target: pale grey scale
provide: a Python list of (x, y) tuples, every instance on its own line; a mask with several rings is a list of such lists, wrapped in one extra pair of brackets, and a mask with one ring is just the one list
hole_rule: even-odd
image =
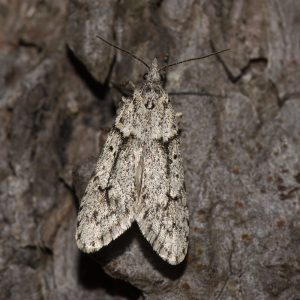
[[(122, 133), (112, 130), (104, 148), (108, 150), (110, 146), (116, 147), (118, 143), (118, 152), (112, 164), (105, 159), (110, 152), (104, 150), (98, 162), (96, 175), (90, 180), (80, 206), (81, 208), (78, 214), (78, 224), (76, 232), (76, 239), (78, 247), (83, 251), (88, 253), (97, 251), (124, 232), (128, 228), (130, 227), (134, 219), (132, 200), (134, 191), (134, 175), (135, 165), (133, 156), (135, 144), (131, 144), (124, 146), (124, 138), (121, 138), (121, 142), (118, 142)], [(104, 190), (98, 189), (101, 187), (103, 178), (109, 178), (109, 190)], [(109, 174), (102, 172), (100, 177), (98, 170), (102, 170), (103, 165), (105, 165), (105, 169)], [(104, 199), (107, 193), (109, 199)]]
[(150, 116), (149, 117), (149, 125), (147, 126), (149, 129), (149, 138), (153, 139), (154, 140), (160, 140), (165, 139), (164, 134), (165, 136), (165, 133), (163, 129), (166, 125), (167, 119), (166, 121), (165, 114), (165, 107), (163, 104), (162, 99), (151, 112)]
[[(146, 146), (146, 153), (144, 157), (144, 163), (143, 184), (136, 217), (137, 222), (142, 232), (153, 248), (162, 258), (171, 264), (176, 264), (181, 262), (184, 258), (187, 251), (188, 243), (187, 239), (188, 231), (188, 211), (185, 201), (185, 191), (181, 189), (177, 200), (170, 200), (168, 196), (168, 184), (169, 180), (167, 172), (167, 156), (159, 142), (150, 140)], [(182, 187), (184, 183), (180, 183)]]
[[(169, 164), (170, 179), (169, 184), (170, 182), (170, 189), (169, 193), (171, 197), (175, 199), (176, 198), (180, 196), (180, 192), (183, 190), (184, 186), (184, 173), (180, 148), (180, 145), (179, 138), (174, 138), (176, 139), (171, 140), (168, 145), (169, 155), (169, 160), (170, 166)], [(184, 197), (180, 197), (184, 204), (186, 204), (186, 200), (184, 195)]]
[[(167, 94), (163, 93), (157, 96), (153, 109), (147, 109), (145, 106), (145, 100), (142, 95), (142, 91), (137, 91), (134, 95), (132, 103), (132, 111), (134, 111), (134, 117), (131, 123), (131, 131), (133, 136), (143, 141), (147, 141), (150, 139), (162, 139), (164, 142), (172, 138), (176, 135), (178, 130), (174, 112), (171, 106), (168, 102)], [(171, 121), (171, 125), (169, 124)]]
[[(124, 232), (128, 228), (129, 228), (132, 222), (128, 216), (122, 216), (122, 218), (116, 217), (115, 212), (111, 212), (105, 215), (105, 214), (102, 210), (101, 214), (101, 218), (100, 215), (95, 222), (94, 218), (92, 214), (92, 210), (83, 212), (85, 215), (77, 229), (77, 246), (85, 252), (92, 252), (97, 251)], [(90, 205), (90, 209), (99, 209), (99, 207), (94, 207)], [(119, 225), (122, 224), (122, 226)]]
[(125, 138), (130, 136), (133, 132), (134, 113), (135, 107), (133, 101), (128, 102), (124, 103), (120, 110), (119, 114), (116, 119), (115, 124), (116, 128), (118, 128), (122, 133)]
[(149, 133), (148, 138), (155, 140), (161, 140), (165, 143), (176, 136), (178, 131), (177, 121), (175, 117), (175, 114), (171, 105), (169, 102), (167, 94), (162, 93), (157, 100), (156, 107), (152, 110), (150, 112), (149, 120), (144, 120), (149, 122), (145, 123), (145, 127), (149, 128)]
[(115, 126), (121, 131), (124, 137), (128, 137), (131, 136), (142, 140), (145, 133), (145, 116), (148, 112), (142, 103), (142, 100), (139, 92), (135, 92), (132, 101), (124, 104), (121, 110), (119, 115), (116, 120)]
[[(134, 200), (137, 198), (137, 192), (135, 186), (135, 177), (138, 164), (140, 159), (141, 153), (141, 145), (139, 140), (131, 138), (130, 137), (124, 148), (122, 148), (119, 154), (118, 159), (112, 172), (110, 180), (110, 184), (114, 187), (108, 191), (109, 197), (122, 201), (127, 202), (131, 209), (135, 206)], [(123, 214), (125, 213), (123, 206), (123, 211), (118, 211), (118, 213)]]
[(116, 214), (117, 209), (112, 209), (105, 201), (103, 192), (99, 192), (97, 193), (91, 193), (88, 197), (83, 199), (83, 209), (79, 213), (78, 219), (80, 222), (77, 228), (77, 243), (79, 248), (86, 252), (93, 252), (108, 244), (110, 241), (118, 236), (132, 224), (132, 216), (128, 215), (121, 216)]
[(99, 184), (101, 188), (102, 189), (107, 188), (109, 184), (108, 183), (110, 175), (111, 168), (113, 167), (117, 154), (122, 143), (122, 137), (116, 130), (112, 129), (109, 134), (106, 142), (103, 148), (102, 153), (97, 163), (95, 171), (95, 178), (99, 178)]
[[(142, 232), (153, 248), (162, 258), (171, 264), (176, 264), (182, 262), (187, 252), (188, 246), (188, 239), (187, 239), (189, 230), (188, 227), (188, 213), (187, 208), (182, 207), (181, 210), (176, 203), (172, 201), (166, 210), (161, 210), (160, 214), (154, 209), (150, 210), (148, 217), (138, 221), (138, 223)], [(174, 229), (172, 220), (175, 220), (176, 227)]]
[(166, 142), (172, 139), (177, 135), (178, 135), (178, 126), (174, 111), (171, 105), (172, 104), (167, 104), (167, 108), (165, 109), (164, 116), (164, 123), (162, 127), (163, 138), (164, 142)]
[(145, 106), (141, 97), (139, 93), (137, 93), (134, 97), (133, 104), (134, 102), (135, 117), (133, 121), (133, 132), (134, 136), (142, 141), (144, 141), (148, 131), (151, 130), (152, 126), (151, 122), (149, 122), (152, 111), (149, 111)]

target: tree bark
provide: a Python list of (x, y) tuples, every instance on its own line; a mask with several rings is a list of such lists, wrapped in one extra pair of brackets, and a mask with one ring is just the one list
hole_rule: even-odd
[[(0, 192), (0, 279), (1, 299), (299, 299), (300, 295), (300, 101), (300, 40), (300, 1), (258, 0), (212, 1), (172, 0), (130, 1), (78, 0), (0, 1)], [(79, 252), (75, 242), (76, 211), (107, 134), (106, 128), (112, 126), (122, 94), (119, 87), (130, 81), (139, 84), (145, 71), (143, 66), (124, 53), (119, 52), (97, 39), (97, 34), (144, 59), (149, 63), (156, 56), (161, 64), (168, 53), (170, 63), (227, 48), (232, 50), (218, 56), (168, 69), (166, 88), (176, 111), (183, 113), (181, 124), (186, 187), (190, 212), (190, 244), (186, 260), (178, 266), (171, 266), (161, 260), (142, 236), (136, 225), (95, 255), (86, 255)]]

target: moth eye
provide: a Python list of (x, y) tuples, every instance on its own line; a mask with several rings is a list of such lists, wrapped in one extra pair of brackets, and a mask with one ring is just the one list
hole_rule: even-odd
[(148, 72), (147, 72), (143, 75), (143, 79), (146, 80), (147, 80), (148, 74)]
[(166, 78), (165, 74), (160, 74), (160, 79), (163, 83), (166, 79)]

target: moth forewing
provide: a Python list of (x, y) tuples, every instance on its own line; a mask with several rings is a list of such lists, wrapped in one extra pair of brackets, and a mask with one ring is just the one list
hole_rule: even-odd
[(184, 186), (184, 178), (180, 148), (180, 140), (176, 115), (169, 101), (168, 96), (161, 86), (159, 73), (156, 58), (152, 64), (144, 84), (139, 89), (135, 90), (132, 101), (126, 101), (121, 108), (115, 124), (105, 144), (103, 152), (98, 161), (95, 174), (88, 185), (80, 207), (76, 236), (78, 246), (82, 251), (89, 252), (97, 251), (124, 232), (130, 226), (133, 221), (137, 222), (143, 234), (153, 248), (163, 259), (171, 264), (177, 264), (183, 261), (187, 253), (189, 228), (188, 223), (188, 211)]

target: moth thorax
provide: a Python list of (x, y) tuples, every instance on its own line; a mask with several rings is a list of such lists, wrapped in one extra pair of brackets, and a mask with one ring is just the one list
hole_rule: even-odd
[(146, 108), (151, 110), (152, 109), (158, 104), (158, 101), (160, 101), (161, 97), (163, 94), (163, 90), (160, 84), (161, 83), (156, 83), (150, 82), (152, 83), (145, 84), (142, 89), (142, 96), (144, 104)]

